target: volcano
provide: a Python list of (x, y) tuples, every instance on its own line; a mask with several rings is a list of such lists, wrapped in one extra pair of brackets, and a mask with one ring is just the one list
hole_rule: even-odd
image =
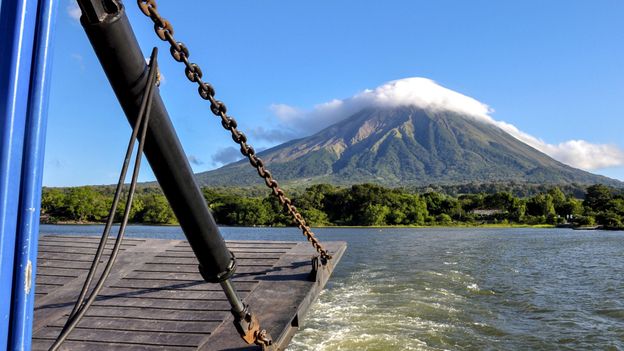
[[(492, 123), (452, 110), (423, 108), (416, 106), (378, 106), (367, 107), (336, 123), (310, 136), (290, 141), (259, 153), (275, 177), (282, 183), (310, 184), (325, 183), (344, 185), (367, 182), (390, 186), (420, 186), (432, 184), (462, 184), (472, 182), (513, 182), (539, 184), (590, 184), (601, 183), (622, 187), (622, 182), (568, 166), (531, 147)], [(213, 186), (245, 186), (263, 183), (245, 159), (214, 170), (197, 174), (199, 184)]]

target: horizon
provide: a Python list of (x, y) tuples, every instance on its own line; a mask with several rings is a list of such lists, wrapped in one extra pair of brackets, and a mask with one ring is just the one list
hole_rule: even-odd
[[(462, 4), (448, 7), (449, 2), (430, 4), (395, 3), (387, 5), (319, 2), (316, 7), (279, 1), (270, 4), (196, 3), (192, 14), (169, 3), (159, 4), (159, 12), (173, 23), (178, 39), (187, 43), (192, 61), (201, 65), (206, 80), (214, 84), (219, 99), (223, 100), (256, 149), (272, 148), (290, 137), (300, 137), (350, 116), (320, 115), (332, 106), (366, 97), (393, 82), (421, 76), (452, 92), (467, 97), (486, 107), (485, 115), (515, 137), (566, 164), (573, 163), (590, 172), (624, 181), (624, 143), (619, 135), (623, 129), (624, 95), (624, 48), (619, 47), (624, 31), (616, 14), (624, 11), (624, 4), (605, 1), (598, 5), (529, 2), (521, 4)], [(75, 2), (64, 1), (58, 13), (44, 178), (44, 186), (62, 186), (114, 184), (130, 129), (78, 21)], [(233, 143), (185, 77), (181, 68), (172, 59), (134, 3), (126, 3), (128, 15), (145, 53), (154, 44), (161, 49), (160, 65), (164, 80), (159, 88), (195, 173), (218, 168), (232, 160)], [(215, 13), (204, 32), (197, 23), (205, 12)], [(155, 180), (148, 166), (144, 167), (139, 181)], [(369, 22), (389, 23), (393, 26), (368, 26)], [(455, 25), (439, 27), (441, 21), (451, 22)], [(206, 33), (216, 36), (205, 41)]]

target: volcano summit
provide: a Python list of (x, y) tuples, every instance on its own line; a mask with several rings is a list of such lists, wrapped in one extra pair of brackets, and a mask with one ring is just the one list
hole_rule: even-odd
[[(573, 183), (588, 184), (600, 183), (621, 186), (621, 182), (572, 167), (556, 160), (539, 150), (540, 146), (555, 148), (519, 131), (511, 125), (496, 121), (489, 116), (489, 107), (472, 98), (442, 87), (430, 80), (422, 78), (411, 78), (388, 83), (373, 90), (367, 90), (351, 98), (321, 105), (304, 117), (289, 116), (291, 124), (303, 130), (313, 130), (313, 123), (320, 124), (337, 121), (310, 136), (292, 140), (259, 153), (275, 177), (282, 183), (310, 184), (324, 182), (336, 184), (348, 184), (369, 182), (390, 186), (441, 184), (458, 184), (472, 182), (509, 182), (559, 184)], [(261, 182), (245, 159), (211, 171), (196, 174), (201, 185), (252, 185)], [(589, 160), (605, 159), (607, 163), (610, 156), (619, 157), (622, 152), (607, 145), (589, 145), (591, 151), (599, 154)]]

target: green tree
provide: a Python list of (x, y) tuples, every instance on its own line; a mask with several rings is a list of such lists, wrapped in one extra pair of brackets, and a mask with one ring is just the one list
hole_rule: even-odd
[[(132, 206), (129, 213), (129, 222), (140, 222), (139, 214), (142, 212), (145, 206), (141, 195), (136, 194), (133, 200)], [(115, 221), (120, 222), (123, 217), (126, 207), (126, 202), (125, 204), (126, 197), (123, 198), (124, 201), (120, 201), (117, 207), (115, 214)]]
[(434, 192), (428, 192), (422, 195), (426, 203), (427, 208), (429, 215), (436, 216), (445, 212), (446, 208), (446, 196), (440, 193)]
[(285, 210), (283, 205), (279, 201), (276, 197), (271, 195), (272, 196), (265, 197), (262, 201), (267, 211), (269, 218), (269, 223), (274, 226), (289, 226), (293, 224), (293, 220), (289, 213)]
[(452, 224), (452, 218), (448, 215), (444, 213), (440, 214), (441, 215), (436, 216), (436, 222), (439, 224), (444, 225), (448, 225)]
[(547, 194), (539, 194), (532, 197), (527, 201), (526, 208), (526, 214), (533, 216), (547, 216), (556, 214), (554, 206), (552, 197)]
[(596, 222), (608, 228), (617, 229), (623, 228), (622, 221), (622, 217), (616, 213), (612, 211), (607, 211), (599, 213), (596, 217)]
[(569, 197), (571, 198), (567, 198), (565, 202), (557, 213), (561, 216), (565, 218), (574, 218), (582, 215), (583, 211), (582, 201), (575, 198)]
[(623, 224), (624, 222), (624, 199), (620, 197), (615, 197), (609, 201), (605, 211), (599, 212), (596, 216), (596, 221), (600, 224), (608, 228), (617, 229), (624, 228)]
[(591, 226), (595, 225), (596, 222), (594, 217), (590, 215), (581, 215), (574, 218), (573, 223), (578, 226)]
[(508, 192), (496, 192), (498, 193), (489, 194), (485, 196), (483, 203), (483, 207), (486, 209), (499, 209), (497, 210), (507, 211), (514, 199), (513, 195)]
[(379, 204), (368, 204), (365, 208), (360, 218), (360, 225), (374, 226), (385, 225), (386, 223), (386, 216), (390, 213), (390, 209), (387, 206)]
[(96, 221), (100, 220), (108, 215), (108, 210), (105, 197), (101, 195), (91, 187), (76, 187), (70, 189), (67, 194), (65, 205), (70, 219), (81, 222), (88, 221)]
[(601, 184), (593, 185), (588, 187), (583, 206), (589, 210), (593, 212), (602, 212), (608, 210), (610, 200), (614, 197), (613, 196), (610, 188)]
[(42, 191), (41, 208), (41, 212), (42, 218), (50, 216), (47, 220), (54, 221), (68, 217), (66, 202), (67, 201), (65, 192), (63, 190), (56, 188), (43, 188)]
[(325, 225), (330, 224), (330, 220), (325, 210), (327, 201), (326, 196), (333, 194), (336, 190), (336, 188), (328, 184), (317, 184), (306, 189), (303, 194), (294, 198), (294, 203), (309, 225)]
[(408, 194), (397, 191), (387, 194), (388, 204), (390, 211), (386, 217), (386, 223), (394, 225), (423, 225), (425, 220), (428, 215), (427, 206), (425, 200), (420, 196), (416, 194)]
[(613, 198), (609, 203), (609, 209), (620, 216), (624, 216), (624, 198), (620, 197), (616, 197), (618, 198)]
[(203, 187), (202, 189), (202, 193), (208, 205), (210, 205), (217, 201), (224, 195), (211, 188), (207, 187)]
[(270, 217), (268, 208), (264, 204), (261, 199), (253, 198), (247, 198), (249, 199), (240, 198), (234, 209), (234, 213), (236, 216), (236, 224), (239, 225), (249, 226), (254, 225), (263, 225), (268, 224)]
[(520, 223), (524, 221), (524, 217), (526, 212), (526, 203), (524, 200), (514, 197), (513, 198), (507, 208), (508, 214), (507, 216), (509, 220)]
[(469, 213), (476, 209), (485, 208), (485, 195), (482, 193), (478, 193), (476, 194), (466, 194), (460, 195), (458, 199), (461, 205), (464, 212)]
[(560, 188), (556, 187), (553, 187), (555, 188), (551, 188), (548, 192), (548, 195), (550, 195), (552, 199), (554, 208), (556, 213), (561, 216), (564, 216), (563, 211), (564, 213), (563, 209), (566, 203), (566, 197), (564, 193), (562, 192)]
[(331, 224), (327, 214), (321, 210), (314, 208), (307, 209), (301, 209), (300, 211), (302, 215), (306, 221), (308, 225), (313, 226), (322, 226)]
[(333, 186), (328, 184), (318, 184), (307, 188), (304, 193), (296, 198), (296, 203), (298, 208), (313, 209), (311, 208), (322, 210), (325, 205), (325, 199), (328, 194), (334, 193), (337, 189)]
[(372, 184), (361, 184), (359, 185), (354, 185), (346, 191), (337, 197), (332, 198), (332, 208), (337, 210), (340, 214), (341, 220), (350, 225), (369, 225), (374, 222), (373, 218), (377, 218), (379, 210), (384, 213), (384, 217), (383, 221), (385, 222), (386, 211), (382, 206), (386, 207), (388, 190), (380, 186)]
[(140, 218), (142, 223), (159, 224), (173, 224), (177, 222), (177, 220), (165, 196), (160, 194), (149, 194), (142, 197), (143, 207), (141, 212), (136, 214), (138, 218)]

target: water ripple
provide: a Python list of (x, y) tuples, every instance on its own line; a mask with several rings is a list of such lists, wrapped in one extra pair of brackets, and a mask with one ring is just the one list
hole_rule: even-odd
[[(624, 248), (624, 235), (612, 233), (593, 234), (550, 230), (470, 230), (461, 231), (403, 230), (385, 230), (384, 244), (372, 245), (380, 251), (368, 254), (362, 243), (366, 230), (356, 230), (357, 238), (350, 237), (351, 232), (339, 231), (325, 235), (350, 242), (348, 252), (332, 280), (306, 318), (308, 324), (295, 336), (289, 351), (318, 350), (620, 350), (624, 350), (624, 285), (622, 278), (624, 265), (620, 256)], [(366, 257), (383, 257), (383, 252), (396, 249), (391, 260), (369, 262)], [(376, 239), (366, 235), (366, 241)], [(397, 260), (397, 251), (403, 255)]]

